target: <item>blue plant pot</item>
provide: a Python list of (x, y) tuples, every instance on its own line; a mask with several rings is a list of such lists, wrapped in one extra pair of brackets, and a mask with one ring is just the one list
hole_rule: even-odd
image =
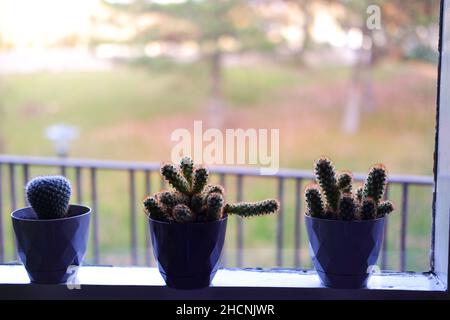
[(219, 266), (219, 261), (224, 243), (227, 223), (227, 218), (212, 222), (190, 223), (170, 223), (154, 220), (150, 218), (149, 222), (154, 255), (157, 262), (160, 273), (168, 286), (173, 288), (182, 289), (195, 289), (209, 286), (214, 277)]
[(375, 265), (380, 251), (384, 227), (385, 217), (373, 220), (351, 221), (332, 220), (315, 218), (305, 215), (305, 222), (309, 240), (309, 248), (313, 263), (323, 285), (335, 288), (360, 288), (366, 286), (370, 275), (370, 267)]
[(79, 205), (70, 205), (69, 210), (69, 216), (65, 218), (48, 220), (38, 219), (36, 214), (32, 208), (28, 207), (17, 210), (11, 214), (14, 231), (16, 236), (18, 255), (26, 270), (32, 283), (48, 283), (54, 284), (67, 282), (68, 278), (76, 272), (76, 268), (81, 265), (86, 249), (88, 240), (91, 209), (87, 207)]

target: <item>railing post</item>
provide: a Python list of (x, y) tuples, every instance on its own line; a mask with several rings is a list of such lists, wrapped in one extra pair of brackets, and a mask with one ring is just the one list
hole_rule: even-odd
[(130, 200), (130, 209), (131, 219), (130, 223), (131, 241), (131, 262), (133, 266), (138, 264), (137, 250), (137, 246), (136, 213), (136, 201), (135, 178), (135, 172), (132, 168), (129, 172), (129, 178)]
[[(381, 256), (381, 267), (382, 271), (387, 269), (388, 257), (388, 220), (390, 219), (385, 219), (384, 223), (383, 238)], [(387, 200), (389, 196), (389, 185), (387, 185), (385, 191), (384, 196), (384, 200)]]
[[(11, 212), (16, 210), (17, 209), (17, 205), (16, 184), (16, 174), (15, 165), (12, 163), (10, 163), (9, 166), (10, 189), (10, 196)], [(16, 247), (15, 236), (13, 232), (12, 235), (12, 242), (14, 258), (15, 260), (17, 257), (17, 251)]]
[(15, 165), (11, 163), (10, 165), (9, 163), (9, 168), (10, 188), (10, 192), (11, 210), (13, 211), (17, 209), (17, 205), (16, 186), (16, 174)]
[(3, 167), (1, 163), (0, 164), (0, 263), (4, 262), (4, 237), (3, 218)]
[[(224, 245), (221, 255), (221, 263), (222, 267), (225, 267), (226, 265), (227, 255), (226, 246)], [(226, 190), (226, 178), (225, 174), (221, 173), (219, 179), (219, 184)]]
[[(28, 164), (24, 164), (23, 166), (22, 164), (23, 178), (23, 186), (26, 186), (27, 182), (28, 184), (29, 176), (29, 166)], [(24, 202), (25, 206), (29, 206), (27, 196), (25, 191), (24, 196)]]
[(166, 188), (166, 183), (164, 178), (161, 174), (160, 177), (160, 189), (162, 190)]
[[(98, 161), (69, 159), (71, 161), (54, 159), (0, 156), (0, 261), (8, 260), (14, 249), (14, 258), (17, 258), (15, 240), (11, 242), (8, 225), (4, 223), (5, 210), (9, 212), (15, 210), (22, 205), (24, 200), (27, 206), (26, 197), (22, 193), (22, 183), (27, 184), (34, 166), (60, 169), (62, 174), (70, 174), (70, 170), (75, 169), (76, 189), (76, 198), (79, 204), (83, 202), (83, 191), (85, 196), (92, 199), (91, 243), (94, 263), (100, 263), (99, 210), (97, 179), (98, 170), (105, 169), (121, 172), (129, 171), (131, 222), (131, 258), (135, 264), (140, 261), (140, 251), (137, 242), (141, 241), (138, 236), (140, 225), (138, 218), (139, 208), (135, 199), (139, 198), (136, 173), (143, 171), (145, 175), (145, 190), (148, 195), (151, 190), (151, 175), (157, 166), (134, 163), (122, 163), (111, 161)], [(302, 171), (287, 171), (277, 177), (277, 190), (281, 205), (280, 213), (277, 219), (276, 234), (276, 261), (281, 267), (286, 261), (283, 249), (285, 225), (284, 206), (286, 199), (287, 178), (295, 180), (296, 199), (294, 204), (295, 212), (293, 219), (294, 227), (294, 250), (293, 263), (298, 269), (302, 263), (302, 199), (301, 191), (303, 180), (312, 178), (309, 174)], [(428, 177), (410, 177), (394, 176), (390, 182), (401, 185), (400, 242), (399, 269), (405, 271), (408, 267), (408, 247), (409, 193), (411, 186), (420, 185), (432, 186), (432, 179)], [(255, 171), (240, 168), (232, 169), (222, 169), (212, 174), (219, 174), (220, 184), (225, 185), (225, 180), (228, 174), (235, 176), (237, 189), (236, 200), (242, 202), (244, 179), (248, 176), (259, 176)], [(236, 217), (237, 238), (236, 265), (242, 268), (244, 257), (244, 226), (243, 219)], [(386, 218), (383, 234), (384, 233), (380, 258), (380, 265), (382, 269), (393, 268), (388, 264), (390, 259), (388, 232), (390, 226)], [(145, 235), (146, 263), (151, 265), (151, 240), (147, 222)], [(88, 190), (83, 190), (83, 171), (90, 171), (90, 177), (84, 177)], [(221, 262), (225, 264), (226, 255), (224, 250)], [(385, 194), (386, 199), (390, 193), (387, 186)], [(162, 178), (161, 187), (166, 187)], [(360, 182), (363, 175), (357, 175)]]
[(284, 227), (283, 223), (284, 219), (284, 213), (283, 215), (284, 207), (284, 178), (280, 177), (278, 179), (278, 196), (280, 203), (280, 208), (278, 213), (277, 230), (277, 251), (276, 258), (277, 266), (281, 267), (283, 264), (283, 251), (282, 253), (283, 247)]
[(82, 198), (83, 200), (82, 191), (82, 172), (80, 167), (76, 167), (75, 170), (76, 187), (77, 199), (78, 204), (82, 204)]
[[(146, 218), (145, 224), (145, 228), (144, 232), (145, 236), (145, 244), (146, 264), (147, 266), (151, 266), (152, 255), (151, 252), (151, 243), (149, 225), (149, 219)], [(151, 192), (151, 174), (149, 170), (145, 170), (145, 194), (150, 196)]]
[(408, 220), (408, 195), (409, 197), (408, 190), (408, 183), (403, 183), (402, 186), (402, 200), (401, 223), (401, 236), (400, 251), (401, 249), (400, 255), (401, 253), (400, 262), (400, 271), (405, 271), (406, 269), (406, 258), (407, 260), (406, 251), (407, 224)]
[(302, 179), (298, 178), (300, 179), (296, 179), (295, 190), (295, 200), (296, 198), (295, 207), (295, 227), (294, 231), (295, 241), (294, 260), (294, 264), (295, 268), (299, 268), (301, 264), (301, 202), (302, 196), (301, 198)]
[(97, 195), (97, 181), (96, 168), (91, 166), (90, 173), (91, 192), (92, 208), (92, 221), (93, 243), (93, 256), (94, 264), (99, 264), (99, 249), (98, 228), (98, 218), (99, 212), (98, 214)]
[(60, 168), (60, 174), (65, 177), (67, 173), (66, 168), (66, 166), (65, 165), (61, 165)]
[[(238, 267), (242, 267), (243, 263), (243, 222), (241, 217), (237, 216), (236, 218), (237, 226), (237, 265)], [(236, 198), (237, 202), (241, 202), (242, 200), (242, 191), (243, 177), (240, 173), (239, 175), (238, 173), (236, 182), (237, 184), (237, 194)]]

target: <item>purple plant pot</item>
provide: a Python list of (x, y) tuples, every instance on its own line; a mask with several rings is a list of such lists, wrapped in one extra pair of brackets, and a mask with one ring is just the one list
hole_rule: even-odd
[(305, 215), (305, 220), (309, 241), (309, 248), (313, 263), (318, 274), (323, 284), (328, 287), (339, 288), (358, 288), (365, 287), (370, 275), (370, 266), (374, 266), (378, 258), (381, 245), (385, 218), (381, 218), (372, 220), (352, 221), (331, 220), (315, 218)]
[(219, 266), (219, 260), (224, 243), (227, 223), (227, 217), (218, 221), (197, 223), (170, 223), (149, 219), (149, 223), (154, 255), (157, 262), (160, 273), (169, 287), (180, 289), (195, 289), (209, 286), (216, 273)]
[(32, 208), (28, 207), (17, 210), (11, 214), (14, 231), (16, 236), (18, 253), (20, 259), (24, 265), (32, 283), (65, 283), (76, 271), (76, 267), (81, 265), (86, 250), (89, 232), (89, 225), (91, 209), (87, 207), (79, 205), (69, 205), (69, 217), (58, 219), (44, 220), (38, 219), (36, 214)]

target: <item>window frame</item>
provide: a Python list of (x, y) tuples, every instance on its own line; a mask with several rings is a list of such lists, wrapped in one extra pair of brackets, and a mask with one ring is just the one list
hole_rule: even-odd
[[(450, 280), (449, 276), (450, 238), (450, 200), (445, 188), (450, 179), (450, 165), (450, 152), (439, 153), (439, 145), (442, 149), (447, 137), (441, 134), (450, 128), (450, 50), (450, 0), (441, 0), (439, 32), (439, 55), (436, 110), (436, 128), (434, 162), (434, 183), (432, 213), (432, 234), (430, 262), (430, 271), (422, 273), (382, 273), (387, 279), (412, 284), (419, 279), (428, 285), (414, 287), (383, 284), (365, 289), (331, 289), (320, 286), (306, 286), (301, 283), (296, 287), (282, 286), (269, 282), (264, 287), (239, 284), (239, 279), (228, 279), (226, 285), (219, 285), (199, 290), (185, 291), (170, 289), (158, 282), (139, 285), (135, 283), (108, 283), (104, 281), (96, 283), (81, 283), (82, 290), (70, 289), (65, 285), (31, 285), (25, 281), (26, 275), (23, 266), (14, 266), (0, 265), (0, 271), (7, 267), (12, 273), (0, 274), (0, 298), (5, 299), (26, 298), (24, 299), (43, 298), (70, 299), (77, 298), (133, 298), (170, 299), (316, 299), (450, 299), (448, 284)], [(127, 273), (134, 272), (135, 268), (110, 267), (116, 276), (122, 276), (127, 280)], [(314, 271), (290, 270), (297, 277), (304, 278), (314, 276)], [(262, 271), (258, 269), (253, 271), (266, 272), (276, 280), (278, 275), (284, 271), (275, 269)], [(158, 271), (154, 268), (138, 268), (152, 274)], [(245, 270), (234, 269), (235, 275)], [(88, 273), (90, 267), (81, 267)]]
[(439, 188), (447, 178), (445, 172), (441, 173), (440, 170), (444, 161), (448, 162), (449, 154), (439, 153), (439, 146), (443, 144), (443, 126), (442, 122), (448, 119), (443, 119), (443, 115), (449, 115), (445, 113), (444, 106), (448, 106), (447, 109), (450, 109), (450, 95), (448, 89), (448, 85), (450, 82), (450, 44), (448, 40), (450, 39), (450, 0), (441, 0), (439, 39), (439, 58), (437, 86), (436, 134), (435, 143), (434, 166), (434, 183), (435, 181), (433, 200), (433, 216), (432, 239), (431, 257), (430, 262), (431, 266), (431, 270), (444, 284), (447, 288), (448, 294), (450, 245), (449, 232), (450, 234), (449, 204), (445, 200), (445, 195)]

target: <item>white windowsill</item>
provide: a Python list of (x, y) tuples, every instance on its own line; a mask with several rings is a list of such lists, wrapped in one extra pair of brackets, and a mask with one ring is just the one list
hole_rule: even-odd
[[(354, 296), (364, 298), (382, 298), (409, 297), (443, 297), (448, 294), (445, 287), (434, 275), (426, 273), (390, 273), (386, 272), (372, 275), (367, 288), (356, 290), (343, 290), (323, 288), (315, 271), (302, 271), (286, 269), (273, 269), (269, 270), (253, 269), (223, 269), (218, 271), (211, 287), (199, 290), (175, 290), (166, 287), (162, 278), (156, 268), (134, 267), (117, 267), (85, 266), (80, 268), (77, 277), (81, 290), (68, 290), (67, 285), (30, 285), (28, 277), (23, 266), (13, 265), (0, 265), (0, 297), (13, 298), (18, 294), (23, 293), (25, 298), (33, 298), (33, 290), (28, 288), (39, 288), (39, 298), (45, 297), (45, 288), (58, 287), (61, 292), (65, 291), (69, 299), (71, 294), (89, 299), (88, 288), (97, 288), (95, 297), (101, 296), (101, 288), (108, 292), (106, 296), (121, 297), (120, 289), (132, 287), (136, 290), (147, 290), (139, 293), (139, 297), (145, 298), (147, 292), (150, 299), (158, 292), (164, 293), (161, 297), (162, 299), (205, 298), (217, 299), (239, 297), (231, 295), (230, 290), (245, 292), (249, 290), (262, 294), (261, 298), (268, 297), (273, 293), (278, 292), (272, 299), (283, 298), (293, 299), (310, 298), (318, 295), (322, 298), (349, 298)], [(117, 295), (110, 290), (118, 290)], [(309, 297), (301, 293), (309, 293)], [(8, 296), (8, 289), (12, 294)], [(197, 297), (194, 293), (200, 293)], [(331, 296), (326, 294), (332, 292)]]

